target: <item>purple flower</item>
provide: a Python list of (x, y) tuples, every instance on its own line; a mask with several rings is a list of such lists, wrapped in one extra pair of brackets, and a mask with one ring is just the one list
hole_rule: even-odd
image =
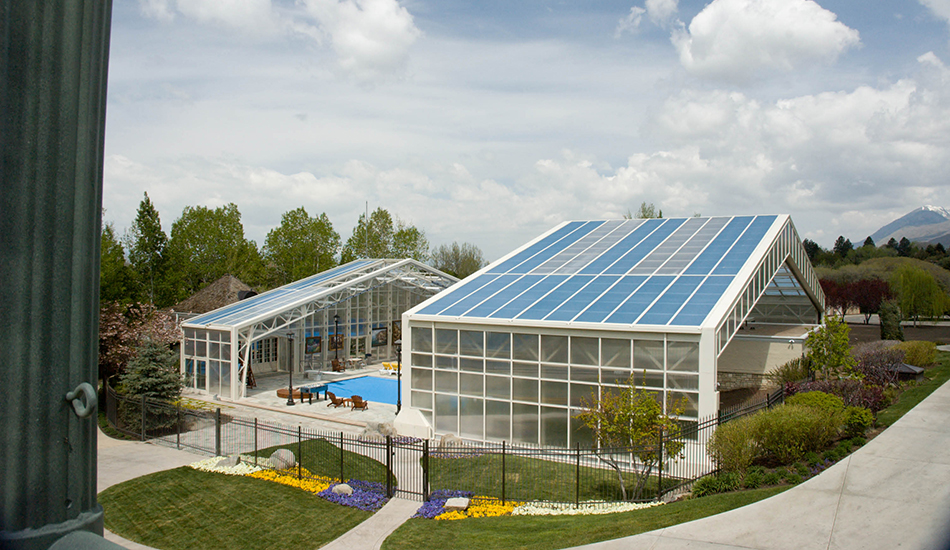
[(365, 482), (358, 480), (349, 480), (349, 484), (353, 490), (352, 495), (336, 494), (332, 490), (335, 485), (329, 487), (318, 494), (321, 498), (342, 505), (356, 508), (367, 511), (374, 512), (383, 506), (388, 500), (384, 491), (368, 490), (367, 487), (380, 486), (381, 489), (381, 484), (372, 482)]
[(442, 489), (434, 491), (430, 493), (429, 500), (422, 505), (412, 517), (415, 518), (422, 518), (431, 519), (445, 512), (444, 505), (448, 499), (457, 497), (472, 498), (475, 493), (468, 491)]

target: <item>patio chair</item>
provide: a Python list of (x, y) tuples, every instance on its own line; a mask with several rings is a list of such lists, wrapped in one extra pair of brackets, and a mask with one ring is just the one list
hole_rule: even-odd
[(337, 359), (333, 359), (332, 361), (331, 359), (332, 368), (333, 372), (345, 372), (345, 368), (343, 364), (338, 360)]
[(366, 410), (368, 406), (368, 402), (364, 401), (361, 397), (362, 396), (354, 395), (350, 398), (352, 403), (352, 410), (360, 409), (362, 410)]
[(326, 392), (327, 398), (331, 401), (327, 404), (328, 408), (330, 406), (338, 407), (345, 404), (346, 399), (337, 397), (333, 392), (328, 392)]

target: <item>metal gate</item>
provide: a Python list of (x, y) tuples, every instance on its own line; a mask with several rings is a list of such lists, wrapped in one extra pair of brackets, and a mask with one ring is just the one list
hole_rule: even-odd
[(389, 473), (387, 481), (387, 496), (391, 497), (395, 496), (415, 500), (428, 500), (428, 455), (429, 441), (399, 437), (395, 438), (387, 437), (387, 469)]

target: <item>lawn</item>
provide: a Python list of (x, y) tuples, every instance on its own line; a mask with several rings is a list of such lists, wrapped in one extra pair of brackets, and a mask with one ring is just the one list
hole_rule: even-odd
[(203, 472), (186, 466), (137, 478), (106, 489), (97, 497), (105, 512), (105, 527), (124, 538), (163, 550), (278, 549), (301, 546), (317, 548), (337, 538), (369, 517), (371, 513), (330, 503), (315, 495), (301, 490), (258, 479)]
[(896, 401), (887, 408), (880, 411), (877, 416), (877, 424), (883, 427), (890, 426), (939, 387), (950, 379), (950, 353), (938, 351), (936, 357), (934, 365), (926, 370), (925, 375), (926, 379), (915, 386), (905, 389), (899, 396)]
[[(502, 470), (502, 454), (485, 454), (480, 456), (459, 458), (429, 458), (429, 474), (430, 490), (446, 489), (471, 491), (478, 495), (518, 501), (533, 500), (568, 502), (591, 500), (621, 501), (621, 494), (616, 471), (609, 468), (595, 468), (584, 466), (579, 467), (580, 480), (579, 489), (577, 481), (578, 467), (573, 462), (561, 463), (543, 459), (506, 455)], [(656, 476), (650, 478), (641, 498), (651, 498), (656, 492)], [(629, 496), (634, 486), (635, 476), (625, 472), (624, 477)], [(663, 485), (672, 486), (680, 482), (666, 479)], [(505, 479), (504, 496), (502, 492), (502, 479)]]
[[(343, 465), (341, 478), (341, 453), (340, 448), (332, 443), (322, 439), (301, 441), (299, 454), (297, 442), (258, 450), (257, 457), (268, 458), (278, 449), (284, 448), (290, 450), (297, 457), (301, 466), (314, 474), (341, 479), (359, 479), (365, 481), (386, 482), (386, 469), (385, 465), (371, 458), (347, 450), (343, 450)], [(253, 457), (255, 453), (247, 453)]]
[(545, 550), (570, 547), (642, 533), (724, 512), (770, 497), (789, 488), (781, 486), (722, 494), (677, 502), (643, 510), (603, 515), (569, 516), (517, 516), (467, 519), (452, 521), (443, 521), (423, 519), (411, 519), (389, 536), (381, 547), (385, 550), (412, 550), (423, 548), (432, 550), (441, 548), (481, 550), (488, 548), (515, 548)]

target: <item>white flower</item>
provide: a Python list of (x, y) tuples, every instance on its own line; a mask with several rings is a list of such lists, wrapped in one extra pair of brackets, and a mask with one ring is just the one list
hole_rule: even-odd
[(235, 475), (244, 476), (264, 469), (264, 467), (253, 465), (253, 457), (248, 457), (242, 456), (241, 461), (236, 465), (231, 467), (217, 466), (218, 463), (225, 458), (220, 456), (206, 459), (188, 465), (195, 469), (208, 472), (220, 473), (228, 475)]
[(516, 507), (511, 515), (597, 515), (631, 511), (649, 508), (664, 504), (661, 502), (637, 503), (622, 502), (614, 503), (594, 503), (586, 502), (576, 506), (574, 504), (541, 502), (535, 502)]

